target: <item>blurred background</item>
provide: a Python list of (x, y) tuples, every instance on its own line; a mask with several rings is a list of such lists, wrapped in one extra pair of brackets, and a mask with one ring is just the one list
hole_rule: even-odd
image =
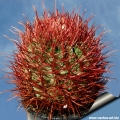
[[(106, 86), (106, 87), (110, 88), (105, 91), (109, 92), (115, 96), (118, 97), (120, 92), (120, 79), (119, 81), (120, 75), (120, 62), (119, 64), (120, 60), (119, 61), (120, 55), (119, 51), (120, 49), (120, 1), (118, 0), (66, 0), (56, 0), (56, 5), (59, 11), (63, 10), (62, 9), (62, 4), (64, 4), (65, 11), (67, 11), (71, 13), (75, 6), (76, 6), (76, 12), (80, 6), (82, 6), (79, 13), (80, 13), (80, 16), (84, 11), (86, 8), (86, 12), (83, 19), (87, 19), (91, 14), (97, 15), (90, 21), (90, 26), (95, 22), (96, 26), (102, 25), (102, 28), (99, 29), (96, 34), (97, 35), (105, 28), (106, 30), (110, 30), (112, 31), (107, 33), (103, 36), (105, 36), (102, 41), (113, 43), (109, 46), (114, 50), (118, 50), (108, 59), (115, 65), (110, 69), (111, 73), (105, 75), (112, 78), (116, 78), (116, 80), (111, 79), (111, 80)], [(2, 72), (2, 69), (8, 67), (3, 63), (7, 63), (9, 59), (5, 57), (4, 58), (4, 53), (13, 55), (13, 50), (16, 50), (16, 48), (12, 42), (2, 35), (6, 35), (12, 39), (16, 39), (19, 38), (8, 30), (13, 28), (10, 26), (13, 26), (21, 30), (25, 29), (18, 23), (21, 19), (24, 23), (26, 21), (22, 14), (22, 13), (31, 21), (33, 21), (35, 16), (32, 5), (36, 7), (38, 11), (39, 17), (43, 14), (42, 0), (0, 0), (0, 78), (4, 77), (4, 72)], [(11, 93), (0, 94), (0, 120), (27, 120), (26, 116), (26, 112), (20, 108), (18, 111), (17, 109), (19, 105), (15, 98), (14, 99), (8, 102), (6, 101), (10, 98)], [(101, 116), (99, 117), (105, 116), (107, 117), (116, 116), (120, 117), (120, 114), (118, 113), (120, 110), (119, 103), (120, 105), (120, 99), (117, 99), (117, 100), (86, 116), (86, 117), (82, 118), (82, 120), (86, 120), (90, 118), (88, 117)], [(5, 79), (0, 79), (0, 92), (14, 87), (14, 85), (6, 84)], [(44, 4), (45, 8), (51, 10), (49, 11), (54, 11), (54, 0), (44, 0)], [(8, 69), (6, 69), (6, 71), (11, 71)]]

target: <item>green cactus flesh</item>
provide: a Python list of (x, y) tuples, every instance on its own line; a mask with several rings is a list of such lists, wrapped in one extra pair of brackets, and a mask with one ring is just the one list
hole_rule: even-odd
[[(44, 84), (48, 87), (47, 91), (48, 90), (49, 95), (53, 96), (53, 93), (49, 91), (50, 86), (55, 86), (56, 84), (55, 78), (55, 74), (54, 74), (51, 66), (50, 65), (54, 60), (50, 53), (52, 52), (52, 48), (49, 46), (47, 46), (46, 52), (45, 50), (43, 54), (44, 62), (48, 64), (48, 66), (42, 67), (41, 70), (43, 73), (43, 75), (42, 76), (46, 84)], [(80, 68), (80, 64), (77, 63), (77, 62), (74, 64), (75, 61), (79, 58), (85, 57), (84, 56), (78, 46), (77, 45), (74, 47), (67, 46), (66, 49), (66, 50), (68, 54), (69, 60), (69, 64), (73, 64), (72, 68), (71, 69), (72, 74), (76, 74), (76, 75), (81, 73)], [(56, 58), (56, 68), (60, 75), (65, 75), (69, 72), (66, 67), (65, 62), (60, 61), (64, 56), (64, 55), (59, 45), (54, 48), (54, 54)], [(36, 59), (31, 59), (30, 55), (32, 56), (36, 55), (41, 54), (39, 50), (40, 48), (40, 44), (33, 42), (33, 43), (28, 45), (28, 56), (26, 56), (26, 61), (30, 62), (28, 63), (31, 64), (35, 64), (33, 65), (39, 64), (34, 60)], [(67, 82), (63, 80), (60, 80), (59, 83), (61, 85), (68, 88), (68, 91), (71, 91), (72, 89), (72, 82), (71, 80), (67, 80)], [(36, 69), (31, 69), (29, 70), (31, 73), (31, 79), (35, 81), (39, 79), (39, 77), (38, 73)], [(61, 101), (61, 100), (65, 98), (62, 96), (57, 96), (56, 99)], [(33, 86), (33, 90), (38, 92), (41, 91), (37, 88)], [(37, 93), (35, 96), (42, 99), (42, 95)], [(40, 82), (38, 82), (38, 85), (42, 85), (42, 83)], [(81, 86), (85, 86), (85, 83), (81, 84)], [(24, 70), (25, 74), (27, 71), (27, 70)], [(41, 60), (39, 59), (37, 60), (41, 62)], [(87, 61), (86, 64), (89, 64)], [(55, 40), (52, 41), (56, 42)]]

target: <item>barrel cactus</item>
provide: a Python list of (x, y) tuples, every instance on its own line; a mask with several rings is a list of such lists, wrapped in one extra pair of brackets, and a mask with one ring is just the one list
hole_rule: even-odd
[(10, 79), (10, 84), (15, 84), (15, 88), (14, 88), (9, 91), (13, 92), (14, 97), (17, 97), (23, 107), (30, 112), (34, 112), (38, 116), (40, 113), (48, 115), (49, 120), (51, 120), (54, 115), (66, 116), (73, 115), (78, 115), (81, 117), (84, 110), (88, 110), (93, 103), (100, 94), (102, 92), (105, 90), (105, 85), (108, 81), (104, 75), (108, 71), (110, 63), (106, 58), (108, 57), (106, 53), (103, 53), (103, 49), (107, 46), (101, 41), (103, 35), (106, 31), (102, 31), (97, 37), (96, 32), (99, 27), (96, 27), (93, 23), (93, 25), (89, 27), (89, 21), (94, 17), (92, 16), (84, 20), (83, 15), (79, 15), (79, 13), (73, 10), (71, 14), (68, 12), (62, 11), (62, 14), (57, 10), (51, 13), (44, 9), (44, 13), (42, 17), (39, 17), (35, 6), (34, 9), (36, 16), (33, 22), (25, 21), (27, 22), (20, 22), (24, 27), (26, 31), (21, 31), (15, 28), (15, 30), (20, 39), (14, 42), (17, 47), (17, 52), (14, 52), (13, 58), (10, 62), (9, 68), (13, 71), (6, 76)]

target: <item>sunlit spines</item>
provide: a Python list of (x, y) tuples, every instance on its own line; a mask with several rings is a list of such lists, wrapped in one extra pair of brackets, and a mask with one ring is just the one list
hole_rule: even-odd
[(11, 91), (12, 91), (16, 97), (18, 97), (24, 107), (37, 114), (40, 112), (45, 113), (49, 116), (49, 120), (51, 120), (54, 113), (56, 111), (62, 115), (64, 114), (68, 115), (75, 114), (81, 116), (84, 109), (89, 109), (87, 105), (91, 105), (102, 91), (105, 89), (105, 84), (108, 80), (102, 75), (108, 71), (109, 67), (109, 61), (106, 60), (106, 54), (102, 53), (102, 50), (106, 47), (101, 41), (104, 31), (103, 31), (97, 36), (95, 36), (98, 28), (93, 25), (90, 28), (88, 25), (93, 16), (91, 16), (85, 20), (83, 18), (84, 12), (81, 17), (74, 9), (70, 15), (68, 12), (64, 12), (60, 13), (55, 7), (55, 11), (53, 13), (49, 13), (45, 8), (44, 13), (42, 17), (39, 17), (36, 8), (33, 6), (36, 16), (32, 24), (28, 20), (24, 23), (20, 22), (25, 28), (23, 32), (15, 28), (21, 41), (15, 43), (18, 51), (14, 54), (14, 59), (11, 63), (10, 67), (12, 71), (8, 76), (14, 79), (10, 81), (17, 86)]

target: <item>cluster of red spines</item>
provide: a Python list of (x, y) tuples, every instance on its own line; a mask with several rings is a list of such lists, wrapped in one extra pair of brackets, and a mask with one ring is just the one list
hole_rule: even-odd
[[(28, 20), (26, 23), (20, 22), (25, 28), (25, 31), (23, 32), (17, 29), (17, 33), (21, 40), (22, 41), (15, 42), (18, 51), (14, 53), (14, 59), (9, 67), (12, 71), (8, 77), (12, 79), (11, 83), (17, 86), (11, 90), (16, 98), (17, 96), (25, 108), (29, 108), (37, 114), (43, 111), (48, 111), (49, 116), (50, 120), (55, 110), (56, 111), (59, 111), (60, 114), (64, 114), (63, 110), (67, 109), (68, 112), (81, 116), (81, 107), (86, 108), (87, 105), (93, 103), (99, 94), (106, 89), (104, 85), (107, 81), (103, 75), (107, 71), (107, 67), (110, 63), (106, 60), (107, 56), (101, 52), (105, 47), (101, 40), (104, 31), (96, 37), (95, 35), (97, 29), (94, 25), (90, 27), (87, 26), (89, 22), (93, 16), (86, 20), (85, 20), (77, 13), (72, 12), (71, 14), (67, 13), (60, 13), (57, 11), (51, 14), (45, 10), (43, 15), (40, 19), (35, 8), (36, 17), (33, 23), (30, 23)], [(53, 77), (47, 77), (51, 75)]]

